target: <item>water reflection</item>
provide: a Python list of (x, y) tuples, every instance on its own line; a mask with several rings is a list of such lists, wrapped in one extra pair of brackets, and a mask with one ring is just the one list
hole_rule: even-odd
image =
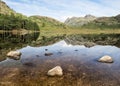
[[(11, 86), (40, 86), (38, 85), (45, 86), (119, 86), (120, 84), (120, 52), (120, 47), (119, 49), (120, 41), (120, 34), (105, 34), (95, 35), (97, 34), (91, 35), (76, 35), (62, 36), (48, 37), (50, 38), (44, 37), (40, 37), (42, 38), (37, 40), (39, 33), (22, 34), (16, 33), (3, 33), (1, 34), (0, 35), (0, 51), (1, 55), (0, 60), (1, 60), (0, 65), (0, 85)], [(58, 65), (59, 65), (63, 68), (64, 74), (62, 77), (50, 77), (46, 76), (47, 71)], [(6, 59), (6, 53), (11, 50), (14, 50), (18, 49), (22, 53), (21, 58), (20, 60)], [(114, 63), (110, 64), (105, 63), (101, 63), (97, 61), (101, 56), (106, 55), (110, 56), (114, 59)], [(36, 44), (40, 44), (41, 46), (37, 47), (31, 47), (34, 45), (36, 46)], [(47, 54), (53, 53), (50, 55), (45, 55), (45, 53), (49, 53)], [(59, 40), (64, 39), (64, 40), (57, 42), (55, 42)], [(43, 45), (49, 45), (47, 46), (42, 46)]]
[(79, 34), (77, 35), (72, 35), (66, 36), (68, 37), (64, 40), (69, 44), (76, 45), (85, 45), (87, 47), (91, 47), (97, 45), (113, 45), (119, 47), (120, 47), (120, 34), (81, 34), (83, 35)]
[(39, 32), (29, 32), (31, 33), (27, 32), (28, 33), (24, 32), (20, 33), (21, 32), (1, 32), (0, 35), (0, 54), (1, 52), (0, 61), (1, 61), (5, 59), (6, 59), (6, 53), (10, 51), (16, 49), (14, 50), (19, 49), (27, 45), (31, 45), (33, 41), (36, 41), (39, 36)]
[[(1, 71), (0, 73), (2, 82), (6, 82), (7, 81), (13, 83), (11, 84), (24, 85), (34, 85), (39, 86), (37, 85), (46, 86), (53, 85), (68, 86), (70, 85), (75, 86), (118, 86), (120, 81), (120, 77), (119, 72), (120, 74), (120, 57), (120, 48), (113, 46), (108, 45), (106, 46), (98, 45), (88, 48), (83, 45), (73, 45), (69, 43), (68, 43), (64, 40), (60, 41), (51, 45), (38, 47), (34, 47), (28, 46), (21, 49), (20, 50), (22, 53), (21, 59), (16, 61), (17, 60), (8, 59), (1, 62), (0, 63), (0, 69), (2, 69), (2, 73)], [(47, 77), (46, 74), (49, 69), (52, 68), (57, 65), (59, 65), (63, 68), (64, 72), (64, 75), (61, 77)], [(109, 55), (114, 58), (114, 63), (111, 64), (103, 63), (98, 62), (97, 59), (104, 55)], [(53, 53), (53, 55), (47, 56), (45, 56), (45, 53)], [(4, 71), (6, 72), (3, 73), (3, 70)], [(15, 79), (16, 81), (16, 82), (14, 81)], [(9, 82), (8, 85), (10, 85)]]

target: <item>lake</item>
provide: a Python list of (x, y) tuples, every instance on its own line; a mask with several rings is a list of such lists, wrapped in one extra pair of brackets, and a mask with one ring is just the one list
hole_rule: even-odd
[[(120, 34), (101, 34), (97, 35), (97, 34), (92, 35), (88, 34), (86, 35), (82, 34), (72, 35), (67, 36), (65, 35), (53, 37), (48, 37), (40, 36), (40, 33), (19, 34), (19, 33), (16, 34), (11, 32), (7, 33), (8, 32), (4, 33), (0, 33), (0, 54), (1, 52), (0, 61), (0, 85), (3, 86), (119, 86), (120, 84)], [(47, 76), (47, 72), (52, 68), (58, 65), (62, 67), (63, 71), (63, 76), (57, 76), (53, 77)], [(7, 57), (6, 54), (12, 50), (17, 50), (21, 52), (22, 54), (20, 60), (14, 60)], [(101, 57), (105, 55), (109, 55), (114, 59), (114, 63), (103, 63), (96, 61)], [(45, 53), (53, 53), (50, 55), (45, 55)]]

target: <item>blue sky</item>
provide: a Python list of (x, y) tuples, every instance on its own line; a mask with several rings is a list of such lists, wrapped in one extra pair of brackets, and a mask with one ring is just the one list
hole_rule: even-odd
[(114, 16), (120, 14), (120, 0), (1, 0), (6, 2), (8, 6), (15, 10), (15, 11), (23, 14), (29, 16), (34, 15), (38, 15), (52, 17), (58, 20), (63, 21), (67, 18), (70, 17), (77, 16), (75, 17), (85, 16), (86, 14), (90, 14), (98, 17), (101, 16)]

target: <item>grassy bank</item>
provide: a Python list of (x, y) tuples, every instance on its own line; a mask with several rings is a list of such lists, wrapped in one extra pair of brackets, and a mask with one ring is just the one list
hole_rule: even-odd
[(114, 34), (112, 33), (116, 34), (120, 33), (120, 29), (103, 29), (105, 30), (101, 29), (69, 29), (71, 28), (63, 29), (57, 29), (53, 28), (49, 29), (43, 28), (45, 29), (41, 29), (40, 34), (42, 36), (53, 36), (67, 34), (65, 35), (76, 34), (102, 34), (100, 33), (109, 34)]

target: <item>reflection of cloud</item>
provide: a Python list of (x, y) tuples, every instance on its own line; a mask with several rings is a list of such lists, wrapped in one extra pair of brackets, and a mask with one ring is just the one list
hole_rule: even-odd
[(72, 49), (73, 46), (76, 47), (80, 47), (85, 48), (85, 46), (83, 45), (72, 45), (72, 44), (65, 42), (67, 41), (62, 40), (62, 41), (56, 43), (51, 46), (58, 47), (71, 47)]
[(58, 42), (53, 45), (55, 47), (69, 47), (73, 45), (69, 44), (67, 44), (64, 40), (59, 42)]
[(40, 15), (49, 16), (60, 20), (63, 21), (68, 17), (75, 16), (83, 16), (87, 14), (92, 14), (96, 16), (111, 16), (119, 14), (120, 7), (119, 2), (120, 4), (120, 0), (114, 0), (116, 1), (112, 0), (70, 0), (72, 1), (68, 0), (2, 0), (4, 1), (12, 8), (18, 12), (22, 13), (29, 16), (32, 15), (36, 15), (36, 14)]

